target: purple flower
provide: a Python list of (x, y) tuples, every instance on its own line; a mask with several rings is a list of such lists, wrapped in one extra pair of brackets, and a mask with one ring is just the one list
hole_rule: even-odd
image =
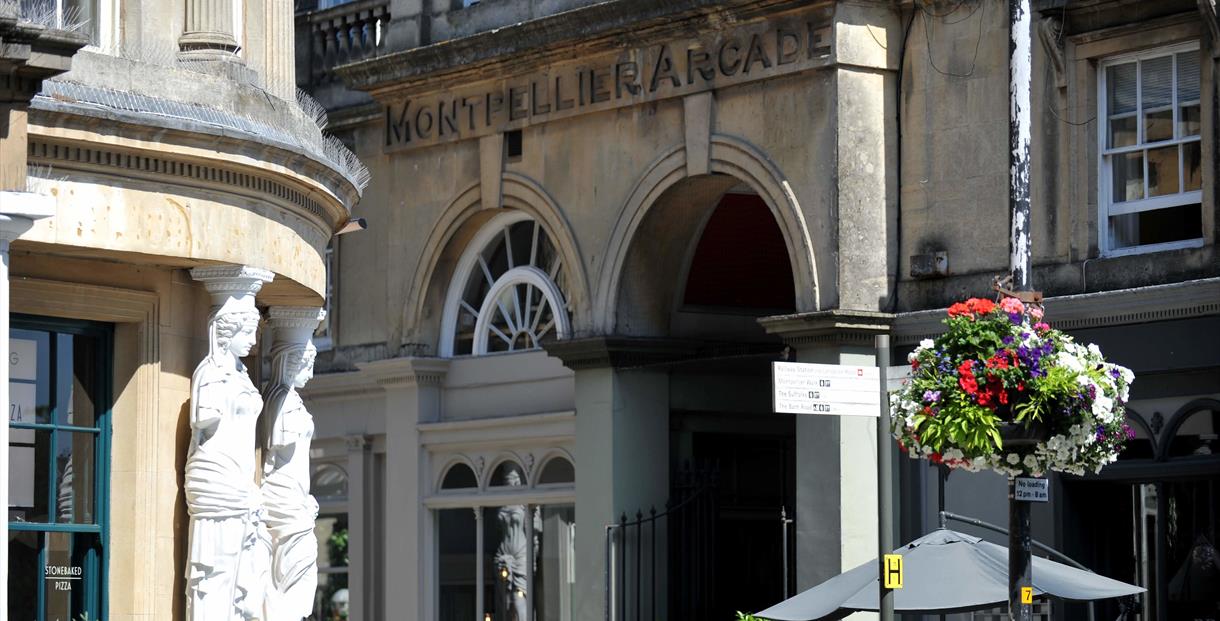
[(1009, 313), (1009, 317), (1011, 322), (1015, 325), (1020, 325), (1021, 321), (1022, 321), (1022, 317), (1020, 313)]
[(1133, 440), (1136, 436), (1135, 432), (1130, 426), (1123, 422), (1122, 428), (1125, 435), (1128, 440)]
[(1004, 345), (1010, 345), (1013, 343), (1014, 339), (1011, 335), (1007, 335), (1001, 338)]
[(928, 403), (934, 403), (939, 401), (941, 397), (941, 391), (925, 390), (923, 396), (923, 400)]

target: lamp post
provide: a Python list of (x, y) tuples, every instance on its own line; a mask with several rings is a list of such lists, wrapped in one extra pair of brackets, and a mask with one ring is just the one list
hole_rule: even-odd
[[(1030, 0), (1009, 0), (1010, 39), (1009, 44), (1009, 146), (1010, 181), (1009, 186), (1010, 225), (1010, 271), (1013, 289), (1018, 292), (1030, 290), (1030, 198), (1031, 84), (1032, 65)], [(1009, 479), (1009, 612), (1011, 620), (1028, 621), (1032, 618), (1032, 587), (1031, 564), (1030, 503), (1015, 499), (1015, 480)]]

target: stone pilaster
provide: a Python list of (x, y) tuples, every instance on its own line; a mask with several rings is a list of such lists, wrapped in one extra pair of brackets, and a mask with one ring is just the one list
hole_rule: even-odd
[[(574, 371), (577, 419), (575, 465), (580, 478), (576, 501), (577, 523), (597, 525), (576, 530), (575, 555), (578, 576), (602, 576), (606, 566), (606, 530), (600, 526), (617, 522), (621, 514), (663, 507), (669, 496), (669, 373), (665, 362), (686, 359), (695, 353), (695, 344), (678, 340), (611, 337), (561, 340), (546, 346), (548, 354), (561, 360)], [(573, 596), (575, 621), (596, 621), (603, 618), (606, 595), (606, 581), (579, 579)], [(663, 579), (657, 584), (658, 610), (665, 610), (667, 586)], [(658, 576), (666, 576), (663, 559), (659, 559)]]
[(295, 26), (293, 4), (290, 0), (265, 0), (265, 29), (263, 77), (269, 91), (287, 101), (295, 101), (296, 94), (295, 57)]
[[(877, 548), (876, 419), (866, 417), (809, 415), (797, 417), (797, 452), (796, 529), (797, 591), (808, 589), (840, 573), (876, 557)], [(876, 364), (873, 336), (888, 333), (894, 316), (885, 313), (833, 310), (763, 318), (759, 322), (767, 332), (778, 336), (795, 351), (798, 362), (871, 366)]]
[(358, 368), (382, 388), (385, 400), (385, 470), (395, 478), (385, 487), (385, 516), (392, 516), (396, 522), (387, 526), (388, 531), (384, 546), (384, 566), (377, 569), (387, 577), (387, 590), (383, 593), (385, 610), (394, 618), (428, 619), (437, 618), (436, 610), (426, 610), (431, 598), (423, 591), (420, 560), (427, 557), (434, 531), (430, 514), (422, 509), (422, 493), (426, 486), (423, 480), (423, 456), (418, 429), (420, 423), (438, 421), (440, 416), (442, 392), (450, 361), (439, 358), (397, 358), (359, 364)]
[(184, 32), (179, 38), (180, 58), (192, 60), (237, 60), (236, 54), (240, 47), (234, 35), (234, 11), (233, 0), (186, 0), (186, 11)]

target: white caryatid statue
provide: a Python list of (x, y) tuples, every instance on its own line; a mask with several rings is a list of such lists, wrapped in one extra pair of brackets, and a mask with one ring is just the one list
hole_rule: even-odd
[(191, 621), (244, 621), (262, 618), (264, 588), (258, 576), (255, 548), (260, 519), (261, 501), (257, 485), (256, 433), (263, 402), (240, 358), (248, 355), (256, 342), (260, 317), (254, 299), (261, 286), (274, 278), (270, 271), (246, 266), (215, 266), (191, 269), (193, 279), (203, 282), (213, 301), (213, 310), (207, 321), (208, 354), (193, 373), (190, 406), (191, 441), (185, 470), (184, 485), (190, 525), (186, 580), (186, 620)]
[(310, 494), (310, 446), (314, 431), (313, 420), (297, 391), (312, 378), (316, 350), (311, 338), (326, 311), (308, 307), (273, 307), (269, 313), (275, 341), (271, 350), (272, 366), (271, 381), (268, 387), (262, 427), (263, 465), (262, 493), (265, 511), (265, 521), (270, 537), (270, 586), (267, 602), (267, 621), (301, 621), (311, 614), (317, 585), (318, 544), (314, 530), (319, 505)]

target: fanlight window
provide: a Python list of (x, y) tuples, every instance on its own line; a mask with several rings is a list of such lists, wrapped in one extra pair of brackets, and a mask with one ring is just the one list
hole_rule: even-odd
[(543, 468), (538, 481), (539, 485), (556, 484), (571, 484), (575, 482), (575, 473), (573, 464), (565, 458), (559, 457), (555, 457), (547, 462)]
[(510, 461), (506, 461), (497, 466), (492, 475), (489, 485), (491, 487), (518, 487), (526, 484), (526, 479), (522, 468), (517, 464)]
[(459, 264), (446, 301), (443, 336), (440, 351), (445, 356), (529, 350), (539, 348), (545, 342), (568, 335), (570, 328), (565, 266), (551, 238), (540, 224), (523, 212), (509, 211), (494, 218), (477, 234)]
[(348, 478), (346, 472), (338, 466), (331, 464), (321, 464), (315, 468), (311, 482), (311, 493), (318, 501), (346, 501), (348, 494)]
[(441, 490), (472, 489), (478, 487), (477, 479), (472, 469), (467, 465), (463, 463), (456, 463), (446, 473), (442, 481), (441, 486)]

